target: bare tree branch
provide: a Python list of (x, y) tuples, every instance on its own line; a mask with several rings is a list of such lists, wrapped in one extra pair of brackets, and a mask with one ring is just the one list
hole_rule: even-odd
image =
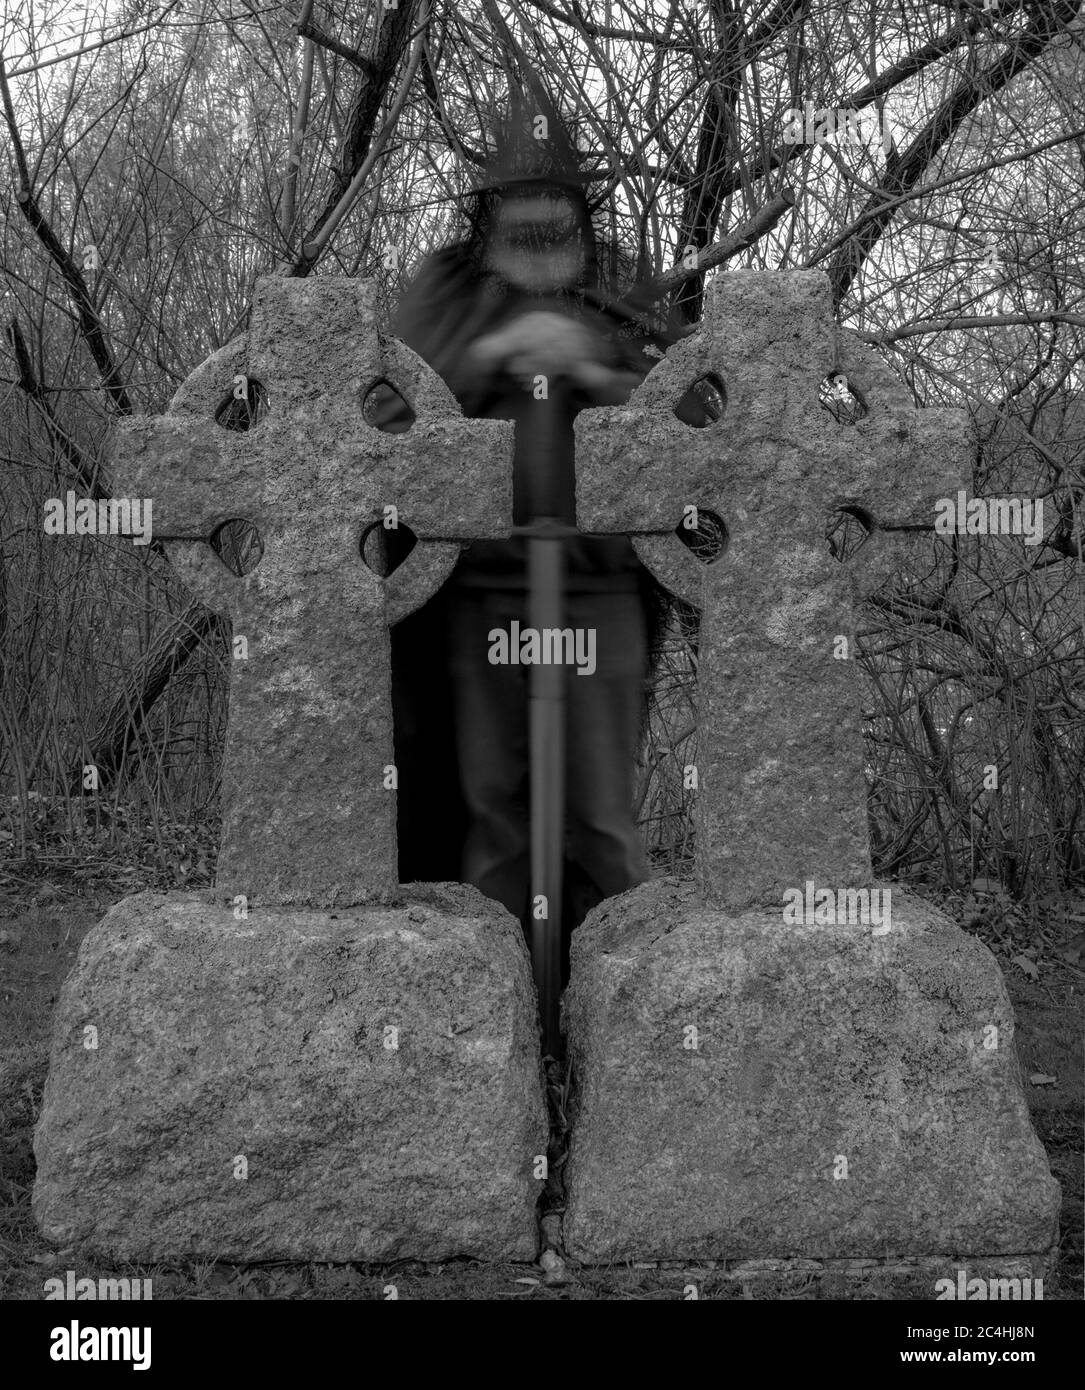
[(658, 290), (660, 297), (694, 277), (703, 275), (753, 244), (773, 228), (796, 203), (796, 196), (792, 188), (784, 188), (752, 217), (728, 236), (698, 252), (695, 266), (678, 265), (653, 281), (652, 292)]
[(8, 327), (8, 338), (12, 345), (18, 371), (17, 383), (44, 418), (51, 441), (63, 456), (73, 476), (87, 491), (88, 495), (96, 499), (105, 495), (99, 485), (95, 470), (87, 466), (82, 454), (68, 432), (57, 420), (49, 399), (47, 390), (35, 374), (27, 347), (17, 319), (13, 316)]
[[(121, 768), (125, 755), (149, 714), (174, 677), (187, 663), (200, 646), (211, 641), (222, 628), (222, 618), (195, 600), (166, 628), (162, 630), (127, 677), (122, 687), (101, 715), (81, 757), (81, 763), (93, 763), (104, 783), (113, 779)], [(82, 766), (72, 771), (72, 790), (77, 794), (81, 790)]]
[(863, 211), (863, 227), (839, 250), (829, 270), (835, 305), (842, 302), (863, 264), (894, 215), (896, 200), (919, 179), (924, 169), (972, 111), (1023, 71), (1042, 51), (1072, 23), (1079, 7), (1079, 0), (1063, 0), (1054, 4), (1037, 6), (1031, 23), (1022, 35), (1009, 41), (1009, 50), (977, 74), (968, 74), (938, 109), (923, 130), (903, 153), (891, 152), (880, 187)]
[(68, 287), (75, 304), (81, 333), (99, 369), (103, 388), (120, 415), (130, 415), (133, 410), (126, 388), (119, 374), (106, 338), (105, 331), (91, 298), (81, 271), (60, 243), (40, 209), (31, 189), (26, 158), (16, 122), (3, 60), (0, 55), (0, 92), (21, 182), (16, 192), (16, 199), (25, 217), (59, 269)]
[(297, 267), (303, 263), (308, 271), (313, 266), (330, 239), (361, 193), (383, 148), (396, 125), (420, 59), (424, 41), (425, 23), (429, 13), (429, 0), (422, 0), (422, 20), (415, 34), (414, 41), (405, 69), (385, 122), (372, 141), (368, 154), (334, 209), (323, 217), (319, 229), (311, 239), (304, 244), (302, 254), (289, 273), (295, 275), (299, 273)]
[[(326, 225), (334, 220), (333, 230), (361, 190), (351, 188), (364, 164), (373, 139), (379, 110), (414, 29), (414, 19), (420, 0), (408, 0), (400, 8), (383, 10), (371, 72), (363, 72), (348, 120), (338, 165), (333, 172), (331, 188), (323, 209), (302, 241), (303, 248), (286, 273), (295, 277), (308, 276), (331, 233), (323, 235)], [(394, 121), (385, 126), (385, 140)]]
[(1003, 314), (988, 316), (961, 316), (932, 320), (917, 321), (897, 329), (880, 332), (858, 332), (856, 336), (867, 342), (886, 345), (913, 336), (937, 333), (951, 330), (992, 328), (1045, 323), (1066, 323), (1085, 327), (1085, 315), (1066, 311)]
[(372, 62), (361, 53), (327, 34), (316, 25), (309, 21), (303, 21), (298, 24), (296, 31), (300, 37), (306, 38), (341, 57), (364, 73), (371, 81), (374, 77), (376, 71)]

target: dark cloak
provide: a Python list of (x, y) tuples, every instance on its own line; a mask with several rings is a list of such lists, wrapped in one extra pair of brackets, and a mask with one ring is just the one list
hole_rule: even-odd
[[(684, 331), (672, 317), (657, 327), (635, 326), (590, 307), (575, 292), (544, 301), (514, 292), (480, 272), (478, 219), (473, 237), (428, 256), (402, 298), (390, 328), (440, 373), (468, 417), (514, 418), (508, 407), (509, 392), (518, 388), (500, 371), (484, 376), (464, 370), (467, 344), (514, 316), (533, 308), (554, 308), (578, 318), (598, 336), (601, 361), (643, 377)], [(393, 699), (398, 796), (399, 881), (459, 880), (466, 821), (456, 762), (451, 688), (445, 643), (448, 626), (444, 590), (391, 630)], [(642, 566), (637, 571), (649, 629), (649, 650), (653, 652), (674, 601)], [(393, 397), (381, 401), (373, 422), (386, 429), (403, 430), (409, 417), (403, 403)], [(710, 418), (698, 396), (691, 391), (675, 411), (691, 425), (703, 425)], [(410, 538), (387, 532), (385, 563), (393, 569), (410, 548)], [(594, 244), (584, 204), (583, 211), (589, 280), (598, 283)], [(648, 301), (643, 289), (626, 294), (624, 302), (647, 312)], [(573, 413), (592, 402), (573, 393)]]

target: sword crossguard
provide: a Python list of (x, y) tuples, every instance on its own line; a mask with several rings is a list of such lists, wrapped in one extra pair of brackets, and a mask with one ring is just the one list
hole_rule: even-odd
[(558, 540), (584, 535), (576, 527), (558, 518), (550, 517), (539, 517), (524, 525), (512, 527), (510, 535), (515, 536), (523, 536), (529, 539)]

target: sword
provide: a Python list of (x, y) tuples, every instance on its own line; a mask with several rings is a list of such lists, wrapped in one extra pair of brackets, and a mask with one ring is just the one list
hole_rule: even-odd
[[(531, 861), (531, 952), (545, 1052), (556, 1059), (560, 1056), (559, 1004), (561, 988), (562, 906), (564, 854), (566, 672), (563, 665), (538, 663), (530, 668), (528, 705)], [(564, 627), (564, 540), (580, 533), (560, 517), (538, 515), (512, 532), (527, 538), (528, 624), (537, 632)], [(554, 451), (558, 446), (555, 420), (563, 402), (562, 385), (551, 376), (549, 399), (535, 402), (526, 436), (527, 467), (541, 480), (553, 466)]]
[[(560, 665), (539, 663), (530, 668), (528, 714), (530, 765), (532, 956), (543, 1034), (544, 1051), (556, 1059), (560, 1056), (559, 1004), (561, 984), (561, 967), (565, 776), (565, 668)], [(538, 518), (528, 530), (528, 622), (538, 632), (563, 627), (564, 537), (569, 529), (553, 518)]]

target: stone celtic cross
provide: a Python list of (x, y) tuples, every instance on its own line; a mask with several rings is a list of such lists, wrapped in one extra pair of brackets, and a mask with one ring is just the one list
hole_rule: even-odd
[[(722, 275), (710, 286), (700, 331), (672, 348), (623, 406), (584, 411), (576, 420), (577, 524), (584, 531), (633, 534), (640, 557), (667, 587), (702, 610), (698, 659), (698, 790), (696, 796), (696, 875), (701, 894), (710, 906), (734, 909), (772, 900), (809, 879), (840, 887), (869, 885), (871, 874), (852, 611), (854, 586), (868, 584), (896, 548), (878, 523), (933, 525), (935, 501), (969, 482), (972, 436), (964, 410), (915, 408), (906, 391), (874, 353), (850, 341), (836, 357), (828, 280), (817, 272), (742, 272)], [(688, 505), (718, 514), (729, 533), (726, 551), (714, 565), (702, 564), (673, 534)], [(723, 382), (727, 405), (717, 422), (696, 430), (674, 417), (673, 406), (692, 382), (711, 373)], [(829, 514), (852, 508), (876, 528), (851, 563), (832, 559), (824, 535)], [(819, 388), (832, 370), (844, 371), (868, 411), (850, 427), (819, 406)]]
[[(268, 903), (338, 905), (386, 900), (396, 887), (395, 795), (386, 770), (393, 764), (389, 624), (426, 600), (452, 569), (463, 541), (507, 536), (512, 523), (512, 425), (464, 418), (451, 392), (409, 347), (376, 329), (376, 284), (343, 277), (265, 278), (257, 282), (249, 333), (209, 358), (185, 383), (163, 417), (125, 420), (114, 435), (112, 477), (120, 495), (152, 497), (155, 529), (192, 590), (215, 611), (231, 617), (235, 640), (244, 636), (248, 654), (233, 660), (222, 791), (223, 835), (215, 888)], [(389, 509), (422, 541), (387, 581), (369, 571), (359, 550), (363, 532)], [(262, 559), (251, 571), (238, 578), (202, 543), (233, 518), (253, 522), (263, 541)], [(410, 401), (418, 419), (406, 434), (385, 434), (365, 421), (361, 404), (370, 387), (387, 379)], [(267, 412), (245, 431), (215, 423), (241, 375), (267, 392)]]

